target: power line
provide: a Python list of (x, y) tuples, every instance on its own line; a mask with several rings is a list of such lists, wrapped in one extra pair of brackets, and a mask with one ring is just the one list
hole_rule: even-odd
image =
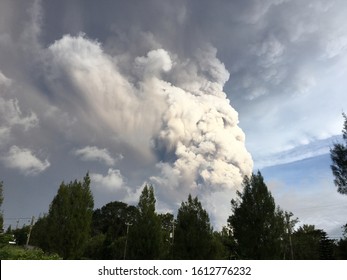
[(320, 205), (308, 207), (303, 207), (300, 209), (305, 208), (314, 208), (329, 207), (346, 207), (347, 209), (347, 204), (327, 204), (325, 205)]
[(346, 208), (347, 210), (347, 205), (336, 205), (330, 204), (332, 205), (328, 205), (314, 206), (308, 207), (294, 208), (291, 210), (308, 210), (312, 209), (329, 208)]
[(32, 217), (18, 217), (16, 218), (12, 217), (10, 218), (4, 218), (4, 224), (3, 226), (4, 228), (9, 227), (15, 227), (15, 229), (24, 228), (22, 227), (26, 226), (26, 222), (30, 223), (32, 221)]
[(20, 217), (18, 218), (4, 218), (4, 220), (16, 220), (29, 219), (30, 221), (31, 217)]

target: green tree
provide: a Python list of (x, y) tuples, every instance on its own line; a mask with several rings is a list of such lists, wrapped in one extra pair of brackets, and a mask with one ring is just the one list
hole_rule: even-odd
[(226, 260), (233, 259), (233, 252), (231, 247), (232, 245), (233, 239), (229, 238), (228, 234), (225, 227), (220, 231), (221, 232), (215, 231), (213, 232), (212, 237), (212, 241), (210, 257), (211, 259), (222, 260)]
[(39, 218), (34, 225), (32, 229), (30, 240), (31, 245), (37, 246), (38, 247), (42, 249), (43, 251), (48, 252), (50, 251), (50, 244), (48, 232), (49, 231), (48, 224), (48, 216), (46, 215), (44, 216)]
[[(15, 238), (10, 227), (8, 231), (4, 232), (4, 221), (3, 217), (2, 206), (4, 198), (3, 193), (3, 183), (4, 182), (0, 181), (0, 250), (7, 246), (10, 241), (14, 241)], [(0, 259), (4, 259), (5, 258), (0, 258)]]
[(335, 186), (338, 188), (337, 191), (342, 194), (347, 194), (347, 117), (343, 112), (344, 124), (342, 132), (343, 139), (346, 143), (340, 143), (334, 144), (333, 148), (330, 150), (330, 154), (332, 162), (331, 168), (334, 176), (335, 177), (334, 182)]
[(300, 221), (297, 218), (293, 219), (293, 213), (284, 211), (278, 206), (277, 206), (275, 214), (275, 220), (272, 228), (274, 236), (280, 237), (276, 239), (277, 241), (277, 246), (281, 247), (277, 255), (277, 258), (286, 259), (294, 259), (293, 246), (292, 237), (294, 230), (295, 225)]
[(93, 210), (94, 205), (93, 196), (90, 189), (90, 180), (88, 173), (81, 182), (76, 180), (67, 184), (63, 182), (60, 186), (58, 191), (51, 204), (47, 218), (48, 228), (47, 232), (49, 249), (52, 252), (57, 253), (65, 259), (79, 259), (82, 255), (87, 242), (90, 238), (90, 234)]
[(285, 226), (284, 215), (282, 211), (276, 207), (274, 199), (268, 189), (260, 172), (256, 174), (252, 174), (251, 178), (245, 177), (243, 183), (243, 192), (237, 191), (238, 199), (232, 199), (231, 204), (233, 214), (227, 219), (236, 243), (236, 252), (239, 258), (244, 259), (283, 259), (283, 247), (282, 245), (285, 233)]
[(107, 259), (105, 252), (105, 241), (106, 237), (104, 234), (100, 233), (96, 235), (91, 237), (88, 241), (88, 242), (84, 251), (83, 258), (85, 259), (96, 260), (100, 260)]
[(174, 235), (174, 255), (175, 259), (212, 259), (215, 257), (212, 253), (214, 249), (213, 246), (213, 241), (212, 232), (213, 232), (207, 212), (203, 208), (197, 197), (194, 198), (189, 194), (187, 201), (182, 203), (178, 210), (177, 219)]
[(137, 208), (138, 210), (135, 221), (129, 227), (129, 234), (128, 238), (129, 242), (126, 243), (129, 245), (129, 258), (134, 259), (139, 259), (143, 260), (148, 259), (160, 259), (161, 255), (162, 243), (162, 239), (161, 222), (155, 210), (156, 199), (155, 199), (153, 186), (146, 185), (143, 190), (141, 194)]
[(164, 214), (160, 214), (158, 215), (161, 222), (162, 240), (161, 259), (172, 259), (173, 257), (173, 252), (172, 250), (174, 238), (174, 226), (175, 222), (174, 215), (170, 213), (166, 213)]
[[(116, 201), (105, 204), (101, 209), (96, 209), (93, 214), (92, 231), (92, 238), (88, 247), (88, 253), (86, 257), (93, 259), (124, 259), (124, 254), (125, 244), (128, 224), (133, 224), (137, 214), (137, 208), (134, 206), (130, 206), (125, 203)], [(95, 255), (92, 254), (94, 250)], [(103, 240), (102, 244), (99, 243)]]
[(12, 231), (13, 236), (14, 235), (16, 242), (16, 244), (22, 246), (26, 245), (27, 240), (30, 229), (30, 226), (26, 226), (25, 224), (22, 228), (18, 228)]
[(331, 260), (335, 259), (335, 255), (334, 253), (335, 245), (334, 240), (330, 239), (327, 234), (324, 230), (319, 230), (320, 232), (320, 241), (319, 245), (320, 259), (323, 260)]
[(227, 226), (224, 226), (219, 234), (219, 237), (223, 245), (223, 249), (222, 253), (223, 255), (222, 259), (238, 259), (239, 257), (237, 255), (236, 249), (237, 245), (233, 235), (232, 232), (231, 228)]
[(305, 224), (300, 227), (294, 232), (293, 237), (294, 259), (299, 260), (308, 260), (329, 259), (333, 259), (333, 255), (334, 247), (333, 241), (327, 238), (327, 234), (322, 230), (316, 229), (314, 225), (309, 225)]
[(336, 247), (337, 253), (337, 259), (340, 259), (347, 260), (347, 224), (342, 227), (343, 229), (343, 236), (337, 243), (337, 249)]
[(126, 203), (118, 201), (115, 201), (108, 203), (99, 209), (96, 209), (93, 213), (92, 231), (93, 235), (97, 235), (98, 233), (102, 233), (106, 234), (108, 233), (113, 236), (124, 236), (126, 232), (126, 223), (128, 222), (132, 223), (135, 218), (137, 210), (135, 206), (127, 205)]

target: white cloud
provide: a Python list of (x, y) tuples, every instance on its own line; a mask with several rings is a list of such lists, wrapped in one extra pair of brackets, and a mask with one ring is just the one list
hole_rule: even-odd
[(123, 177), (120, 171), (115, 169), (110, 168), (105, 176), (101, 174), (97, 173), (91, 173), (90, 175), (91, 179), (96, 185), (107, 189), (112, 191), (121, 189), (122, 187), (126, 188)]
[(223, 227), (227, 225), (228, 217), (232, 214), (231, 209), (231, 202), (230, 204), (231, 199), (237, 198), (235, 190), (225, 190), (218, 192), (218, 191), (210, 194), (202, 192), (202, 193), (197, 195), (202, 204), (205, 209), (207, 209), (213, 226), (214, 226), (214, 230), (220, 231)]
[(41, 161), (31, 150), (24, 148), (20, 148), (16, 146), (12, 146), (9, 151), (6, 155), (1, 158), (6, 167), (10, 168), (17, 169), (21, 172), (26, 175), (36, 175), (42, 172), (47, 169), (51, 165), (47, 159)]
[(326, 52), (323, 56), (323, 58), (331, 59), (342, 54), (346, 54), (347, 48), (347, 35), (344, 35), (340, 37), (335, 37), (326, 43)]
[(10, 134), (10, 131), (8, 127), (4, 127), (0, 126), (0, 145), (8, 139)]
[[(257, 166), (261, 166), (267, 160), (269, 165), (281, 161), (287, 161), (280, 156), (286, 156), (285, 151), (291, 148), (300, 147), (302, 138), (306, 138), (310, 142), (340, 134), (343, 125), (338, 126), (341, 119), (341, 114), (347, 101), (346, 89), (347, 35), (347, 25), (345, 19), (347, 5), (344, 1), (318, 1), (287, 1), (282, 5), (272, 5), (266, 17), (262, 17), (255, 29), (242, 25), (249, 37), (243, 36), (235, 32), (241, 38), (239, 48), (232, 60), (225, 60), (226, 65), (232, 69), (230, 86), (227, 90), (236, 101), (235, 105), (240, 115), (241, 125), (247, 136), (247, 146), (253, 157)], [(264, 9), (269, 6), (269, 1), (263, 4), (259, 1), (255, 1)], [(244, 5), (251, 11), (256, 10), (257, 4), (252, 8), (243, 1)], [(313, 155), (310, 153), (304, 153), (301, 157)], [(221, 45), (224, 46), (224, 39)]]
[(268, 153), (266, 157), (262, 157), (257, 160), (256, 165), (256, 169), (261, 169), (267, 167), (299, 161), (304, 159), (311, 158), (326, 154), (329, 154), (330, 150), (334, 143), (341, 140), (339, 137), (329, 137), (328, 139), (324, 138), (320, 140), (315, 140), (304, 138), (301, 141), (302, 145), (296, 145), (287, 149), (283, 151), (279, 151), (274, 153)]
[(0, 91), (4, 90), (1, 88), (5, 88), (10, 86), (12, 82), (11, 79), (7, 78), (0, 70)]
[[(79, 156), (82, 160), (87, 161), (99, 161), (109, 166), (111, 166), (115, 164), (116, 160), (112, 157), (107, 149), (101, 149), (95, 146), (86, 146), (86, 147), (79, 149), (75, 150), (74, 153), (75, 155)], [(121, 154), (118, 158), (122, 158)]]
[[(0, 147), (6, 144), (14, 137), (12, 132), (15, 127), (18, 127), (25, 132), (34, 127), (37, 126), (39, 121), (37, 115), (31, 111), (28, 115), (24, 115), (21, 110), (19, 104), (18, 99), (14, 98), (15, 99), (5, 99), (0, 96)], [(1, 74), (0, 77), (1, 80)]]
[[(151, 81), (143, 84), (140, 79), (141, 89), (137, 89), (131, 82), (131, 78), (123, 75), (117, 65), (116, 59), (105, 53), (99, 43), (88, 39), (81, 35), (74, 37), (67, 35), (48, 47), (46, 58), (47, 67), (49, 70), (45, 73), (49, 87), (56, 98), (56, 106), (69, 112), (77, 121), (80, 129), (96, 131), (105, 138), (105, 133), (111, 137), (116, 138), (120, 141), (125, 143), (147, 157), (151, 154), (150, 149), (150, 140), (154, 131), (158, 130), (161, 110), (165, 110), (165, 105), (159, 94), (160, 89), (155, 88)], [(62, 92), (69, 92), (64, 98), (60, 97)], [(157, 60), (153, 58), (156, 65)], [(153, 61), (150, 58), (148, 63)], [(161, 54), (166, 55), (162, 52), (158, 52)]]
[(18, 103), (18, 99), (13, 99), (5, 100), (4, 98), (0, 97), (0, 118), (2, 121), (2, 125), (4, 125), (10, 128), (13, 126), (18, 125), (24, 128), (25, 132), (26, 131), (31, 128), (37, 126), (38, 122), (38, 118), (35, 113), (31, 112), (28, 116), (23, 116), (23, 113), (22, 113)]
[[(283, 182), (276, 180), (270, 180), (268, 186), (272, 193), (278, 205), (284, 210), (293, 212), (294, 216), (299, 218), (299, 222), (298, 226), (305, 224), (311, 224), (316, 226), (316, 228), (323, 229), (329, 234), (331, 238), (340, 238), (342, 233), (341, 226), (346, 224), (346, 218), (347, 211), (345, 206), (347, 201), (347, 197), (344, 196), (338, 193), (334, 187), (332, 182), (332, 178), (328, 177), (323, 178), (316, 176), (315, 172), (310, 171), (310, 175), (315, 177), (310, 180), (300, 181), (301, 177), (290, 179), (295, 182), (295, 185), (285, 186), (284, 184), (289, 182)], [(277, 177), (274, 173), (273, 177)]]

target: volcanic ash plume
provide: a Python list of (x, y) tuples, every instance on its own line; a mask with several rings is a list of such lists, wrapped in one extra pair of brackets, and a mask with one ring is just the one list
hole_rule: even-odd
[(238, 126), (238, 114), (230, 105), (223, 90), (224, 83), (229, 79), (229, 74), (222, 63), (216, 57), (216, 51), (212, 46), (198, 51), (196, 57), (192, 60), (183, 62), (175, 61), (171, 77), (173, 83), (169, 83), (162, 80), (158, 81), (168, 108), (162, 115), (160, 132), (154, 136), (155, 144), (158, 154), (162, 160), (158, 165), (161, 170), (161, 176), (151, 178), (158, 184), (168, 184), (172, 186), (204, 187), (213, 188), (236, 188), (240, 186), (244, 175), (249, 175), (252, 171), (253, 163), (250, 155), (245, 148), (245, 135)]
[[(244, 175), (249, 175), (252, 170), (252, 159), (245, 147), (245, 135), (238, 126), (238, 114), (231, 106), (222, 88), (230, 75), (222, 63), (216, 58), (216, 49), (209, 46), (199, 49), (193, 57), (183, 60), (163, 49), (150, 50), (145, 56), (130, 58), (131, 67), (123, 63), (120, 58), (111, 56), (105, 52), (100, 44), (81, 36), (76, 37), (66, 36), (49, 47), (45, 56), (47, 67), (46, 76), (58, 107), (67, 109), (79, 125), (79, 132), (82, 124), (92, 129), (104, 129), (107, 133), (97, 133), (104, 137), (108, 135), (119, 142), (123, 142), (155, 160), (157, 170), (149, 176), (151, 181), (162, 189), (198, 189), (212, 190), (233, 189), (240, 186)], [(116, 151), (122, 154), (127, 158), (127, 151)]]

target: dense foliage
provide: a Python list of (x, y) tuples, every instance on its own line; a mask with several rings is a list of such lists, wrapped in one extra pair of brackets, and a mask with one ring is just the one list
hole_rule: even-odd
[(134, 221), (130, 226), (129, 233), (129, 258), (134, 259), (161, 259), (162, 240), (161, 220), (155, 210), (156, 199), (155, 199), (153, 186), (148, 186), (146, 185), (143, 190), (141, 194), (137, 208), (138, 209), (137, 214)]
[(228, 222), (236, 242), (236, 253), (239, 258), (246, 259), (282, 259), (284, 255), (283, 248), (283, 242), (286, 238), (286, 234), (287, 230), (286, 225), (285, 216), (281, 210), (276, 207), (274, 199), (268, 189), (260, 172), (253, 174), (251, 178), (245, 177), (243, 183), (243, 192), (237, 192), (238, 198), (231, 201), (232, 209), (233, 214), (229, 217)]
[(128, 228), (134, 221), (137, 214), (137, 208), (134, 206), (130, 206), (122, 202), (114, 201), (107, 204), (100, 209), (96, 209), (93, 214), (92, 223), (92, 233), (85, 254), (85, 258), (112, 259), (124, 259), (124, 252)]
[(328, 239), (326, 232), (320, 229), (316, 229), (314, 225), (307, 225), (305, 224), (297, 229), (293, 235), (294, 256), (295, 259), (300, 260), (310, 259), (313, 260), (325, 260), (334, 259), (334, 244), (332, 239)]
[(62, 183), (59, 188), (57, 194), (54, 198), (50, 206), (48, 215), (39, 221), (38, 225), (41, 229), (37, 230), (37, 225), (33, 233), (33, 238), (36, 242), (34, 244), (49, 252), (53, 252), (57, 253), (65, 259), (77, 259), (81, 258), (90, 236), (92, 217), (94, 204), (93, 200), (93, 196), (90, 189), (90, 179), (88, 173), (82, 181), (73, 181), (68, 184)]
[(38, 248), (27, 248), (27, 249), (23, 247), (10, 245), (6, 245), (6, 246), (0, 248), (0, 259), (3, 260), (58, 260), (62, 258), (58, 255), (56, 254), (49, 254), (45, 253), (42, 249)]
[(201, 203), (196, 196), (194, 199), (190, 194), (186, 202), (182, 202), (181, 206), (178, 210), (175, 232), (174, 249), (174, 255), (175, 259), (210, 259), (214, 257), (211, 255), (212, 247), (212, 226), (211, 228), (209, 217), (206, 211), (202, 207)]

